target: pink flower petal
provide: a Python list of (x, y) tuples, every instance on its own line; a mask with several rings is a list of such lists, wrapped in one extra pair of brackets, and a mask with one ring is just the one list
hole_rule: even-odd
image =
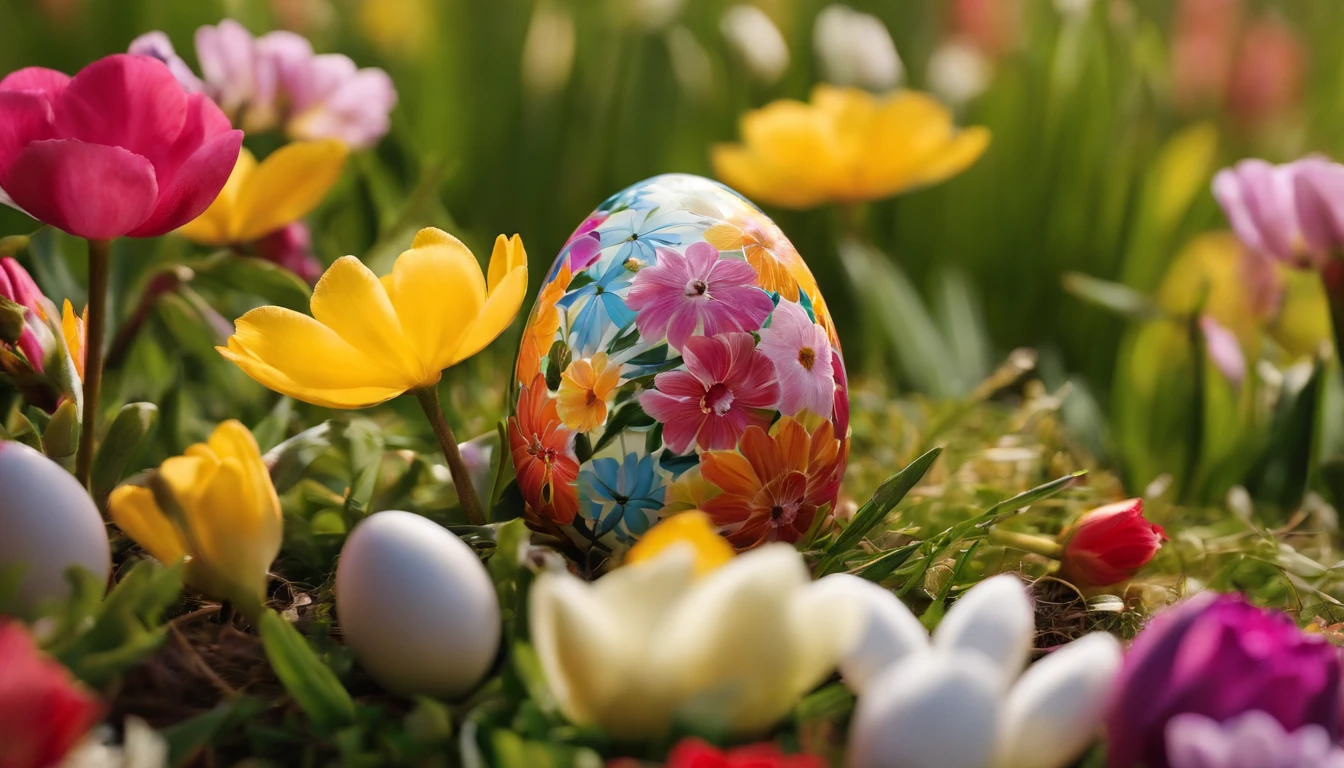
[(676, 398), (693, 398), (697, 400), (705, 395), (706, 387), (695, 376), (685, 371), (670, 371), (655, 375), (654, 384), (658, 391)]
[(6, 170), (13, 162), (24, 146), (31, 142), (52, 137), (53, 112), (47, 97), (35, 92), (0, 90), (0, 177), (4, 176)]
[(22, 150), (0, 183), (19, 206), (36, 218), (76, 236), (88, 239), (110, 239), (125, 235), (143, 222), (153, 212), (158, 192), (153, 167), (147, 159), (121, 148), (87, 143), (71, 139), (35, 141)]
[(685, 255), (686, 267), (690, 275), (695, 279), (708, 280), (719, 258), (719, 251), (707, 242), (700, 241), (689, 246), (686, 250)]
[(225, 19), (216, 26), (201, 26), (195, 34), (196, 51), (203, 77), (209, 88), (209, 92), (226, 114), (235, 115), (237, 110), (252, 97), (255, 89), (254, 38), (246, 28), (232, 19)]
[(24, 91), (42, 94), (52, 98), (59, 96), (70, 82), (71, 78), (64, 73), (54, 70), (41, 67), (28, 67), (11, 73), (4, 78), (0, 80), (0, 91)]
[(640, 404), (648, 414), (663, 424), (663, 443), (675, 453), (685, 453), (696, 440), (696, 435), (704, 418), (697, 405), (691, 401), (675, 398), (656, 390), (649, 390), (640, 395)]
[(151, 161), (163, 157), (165, 145), (173, 144), (182, 131), (187, 117), (188, 97), (165, 64), (153, 58), (129, 54), (116, 54), (96, 61), (78, 72), (54, 106), (56, 135), (93, 144), (124, 148)]
[(133, 237), (156, 237), (172, 231), (198, 217), (215, 199), (227, 181), (238, 157), (243, 137), (243, 131), (232, 130), (213, 136), (193, 154), (186, 161), (161, 190), (156, 207), (149, 218), (127, 234)]
[(1312, 158), (1295, 163), (1294, 190), (1303, 236), (1310, 248), (1317, 253), (1324, 253), (1344, 247), (1344, 166), (1317, 158)]

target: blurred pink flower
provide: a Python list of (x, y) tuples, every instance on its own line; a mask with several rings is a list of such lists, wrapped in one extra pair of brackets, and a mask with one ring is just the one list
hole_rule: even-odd
[(720, 252), (707, 242), (698, 242), (688, 247), (684, 255), (671, 248), (656, 248), (657, 264), (645, 267), (636, 274), (626, 300), (626, 305), (637, 312), (636, 324), (643, 338), (656, 338), (666, 335), (669, 345), (680, 351), (698, 327), (704, 336), (713, 336), (730, 331), (753, 331), (758, 329), (774, 307), (770, 297), (756, 285), (756, 271), (746, 262), (720, 258)]
[(648, 414), (663, 424), (663, 441), (674, 453), (684, 453), (694, 444), (702, 450), (728, 450), (734, 448), (747, 427), (753, 425), (766, 429), (770, 422), (770, 412), (777, 402), (778, 386), (770, 359), (755, 348), (755, 340), (750, 333), (733, 332), (715, 336), (695, 336), (688, 339), (682, 351), (686, 369), (660, 373), (654, 379), (655, 390), (644, 391), (639, 401)]
[(1174, 95), (1178, 105), (1187, 111), (1218, 106), (1222, 102), (1234, 53), (1241, 12), (1239, 0), (1181, 0), (1176, 10), (1171, 54)]
[(836, 383), (834, 377), (828, 336), (824, 328), (813, 322), (804, 309), (796, 303), (782, 299), (772, 314), (769, 327), (762, 331), (759, 349), (769, 357), (774, 365), (780, 388), (779, 408), (783, 414), (791, 416), (805, 409), (824, 418), (829, 418), (834, 407)]
[(186, 62), (178, 56), (168, 36), (161, 31), (151, 31), (134, 39), (128, 48), (130, 54), (149, 56), (163, 62), (178, 81), (188, 93), (199, 93), (205, 91), (205, 85), (194, 73)]
[(0, 768), (44, 768), (57, 764), (100, 718), (101, 706), (71, 680), (65, 667), (40, 652), (25, 627), (16, 621), (4, 621), (0, 626)]
[(304, 222), (293, 222), (271, 233), (255, 243), (255, 251), (258, 256), (290, 271), (311, 285), (315, 285), (323, 270), (322, 264), (312, 252), (310, 230)]
[(220, 110), (202, 94), (187, 94), (164, 63), (146, 56), (118, 54), (95, 61), (72, 78), (53, 70), (35, 67), (15, 71), (0, 81), (0, 183), (10, 202), (39, 220), (82, 238), (104, 240), (122, 236), (151, 237), (169, 232), (199, 215), (215, 199), (233, 169), (241, 145), (242, 131), (233, 130)]
[[(199, 27), (194, 38), (206, 92), (230, 118), (252, 133), (281, 127), (293, 139), (335, 138), (357, 149), (375, 144), (389, 130), (389, 114), (397, 100), (396, 89), (385, 71), (375, 68), (358, 69), (352, 60), (341, 54), (315, 54), (309, 41), (289, 31), (274, 31), (258, 37), (230, 18), (214, 26)], [(173, 63), (172, 47), (160, 32), (137, 38), (135, 51)], [(186, 88), (202, 84), (184, 65), (172, 69)]]
[[(13, 257), (0, 258), (0, 296), (25, 308), (27, 319), (18, 340), (18, 345), (32, 369), (38, 372), (42, 372), (46, 353), (36, 329), (46, 330), (41, 324), (47, 316), (48, 302), (27, 271)], [(49, 338), (52, 334), (48, 331), (44, 335)]]
[(383, 70), (376, 68), (357, 69), (352, 60), (341, 54), (326, 54), (313, 57), (306, 66), (298, 68), (284, 84), (290, 101), (291, 112), (285, 126), (290, 137), (303, 139), (336, 138), (355, 148), (367, 147), (377, 142), (389, 129), (389, 114), (397, 100), (396, 90), (390, 78)]
[(1344, 250), (1344, 166), (1319, 157), (1307, 157), (1291, 163), (1276, 166), (1259, 159), (1245, 160), (1216, 174), (1213, 181), (1213, 193), (1238, 237), (1248, 249), (1289, 263), (1322, 265), (1331, 254)]
[(1296, 33), (1282, 21), (1269, 17), (1255, 22), (1246, 29), (1236, 58), (1233, 64), (1228, 85), (1228, 105), (1234, 117), (1243, 125), (1256, 127), (1288, 112), (1299, 103), (1306, 69), (1306, 49)]
[(1020, 0), (953, 0), (949, 5), (949, 21), (953, 37), (968, 41), (986, 57), (994, 59), (1016, 48), (1021, 38), (1022, 12)]

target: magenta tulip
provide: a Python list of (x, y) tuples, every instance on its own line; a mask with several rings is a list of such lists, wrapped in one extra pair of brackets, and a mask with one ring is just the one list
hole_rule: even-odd
[(72, 78), (53, 70), (35, 67), (19, 70), (0, 80), (0, 187), (13, 204), (37, 219), (79, 237), (101, 241), (123, 236), (150, 237), (165, 234), (200, 215), (220, 192), (236, 162), (243, 137), (204, 94), (188, 94), (163, 62), (149, 56), (117, 54), (93, 62)]
[(1158, 614), (1136, 638), (1124, 660), (1107, 724), (1109, 764), (1112, 768), (1172, 768), (1170, 736), (1172, 720), (1183, 714), (1200, 715), (1216, 723), (1224, 723), (1255, 710), (1261, 711), (1290, 733), (1306, 726), (1317, 726), (1333, 742), (1341, 733), (1341, 652), (1321, 636), (1304, 634), (1287, 615), (1253, 606), (1241, 596), (1204, 592)]

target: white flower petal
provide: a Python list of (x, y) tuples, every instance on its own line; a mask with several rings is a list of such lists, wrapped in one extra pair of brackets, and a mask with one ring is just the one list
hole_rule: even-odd
[(551, 571), (539, 575), (529, 594), (529, 624), (532, 643), (538, 655), (543, 672), (562, 712), (573, 722), (582, 724), (593, 723), (625, 682), (622, 678), (630, 667), (629, 656), (636, 648), (628, 643), (620, 620), (598, 596), (592, 587), (567, 572)]
[(841, 660), (839, 667), (845, 682), (852, 691), (859, 693), (884, 670), (914, 652), (925, 650), (929, 647), (928, 631), (894, 593), (868, 580), (849, 574), (834, 574), (821, 579), (815, 584), (817, 592), (839, 600), (856, 600), (863, 606), (862, 629), (855, 642)]
[(1109, 699), (1114, 679), (1119, 668), (1122, 654), (1119, 642), (1110, 634), (1100, 632), (1087, 635), (1059, 649), (1027, 669), (1009, 694), (1003, 718), (998, 764), (1006, 768), (1062, 768), (1076, 758), (1097, 736)]
[(788, 712), (797, 699), (792, 676), (804, 642), (793, 636), (792, 603), (811, 579), (801, 556), (790, 544), (771, 544), (741, 555), (695, 584), (687, 596), (672, 609), (651, 641), (647, 659), (684, 711), (716, 713), (732, 734), (752, 734), (767, 728)]
[(972, 588), (951, 607), (933, 635), (933, 646), (942, 649), (964, 648), (980, 652), (1001, 670), (1004, 684), (1010, 684), (1022, 670), (1031, 648), (1034, 631), (1034, 613), (1025, 587), (1015, 575), (1003, 574), (986, 580)]
[[(793, 696), (799, 697), (811, 690), (835, 671), (848, 650), (854, 648), (864, 633), (868, 609), (860, 589), (835, 588), (833, 582), (837, 579), (864, 581), (846, 574), (836, 574), (807, 585), (797, 595), (790, 607), (791, 635), (797, 643), (791, 668)], [(862, 582), (882, 592), (886, 591), (868, 582)], [(924, 644), (927, 647), (927, 637), (923, 636)], [(886, 594), (894, 600), (894, 595)]]
[(848, 757), (848, 768), (985, 768), (994, 757), (1002, 701), (995, 667), (980, 653), (959, 649), (948, 651), (931, 651), (914, 654), (888, 669), (868, 686), (858, 703), (851, 726)]

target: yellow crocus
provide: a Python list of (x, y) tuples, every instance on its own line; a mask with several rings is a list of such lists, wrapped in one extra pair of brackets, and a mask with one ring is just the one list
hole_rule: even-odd
[(338, 179), (348, 155), (348, 147), (337, 139), (292, 142), (276, 150), (259, 163), (247, 148), (241, 150), (235, 167), (222, 191), (205, 212), (177, 230), (178, 234), (202, 245), (221, 246), (251, 243), (309, 214), (321, 201)]
[(475, 354), (497, 337), (516, 318), (527, 288), (526, 252), (519, 237), (497, 237), (486, 278), (472, 252), (457, 239), (439, 229), (425, 228), (418, 233), (411, 248), (398, 257), (390, 274), (379, 278), (354, 256), (343, 257), (330, 266), (315, 286), (310, 304), (311, 316), (271, 305), (251, 310), (236, 321), (234, 334), (219, 351), (255, 380), (273, 390), (309, 403), (332, 408), (363, 408), (381, 403), (409, 391), (430, 388), (439, 381), (443, 370)]
[(253, 436), (240, 422), (231, 420), (219, 424), (206, 442), (190, 446), (183, 455), (167, 459), (144, 485), (124, 485), (114, 490), (109, 499), (110, 518), (128, 535), (162, 563), (173, 564), (185, 559), (185, 582), (212, 598), (231, 601), (250, 614), (264, 603), (268, 571), (281, 546), (283, 523), (278, 497)]
[(844, 88), (822, 84), (813, 89), (810, 103), (781, 99), (741, 117), (742, 143), (715, 146), (712, 158), (717, 176), (748, 198), (786, 208), (805, 209), (828, 203), (855, 203), (883, 199), (917, 187), (938, 183), (962, 172), (979, 158), (989, 144), (990, 132), (981, 126), (957, 130), (948, 109), (928, 94), (904, 89), (881, 97), (857, 88)]
[(671, 516), (650, 528), (627, 553), (624, 561), (627, 566), (651, 560), (673, 546), (686, 545), (694, 552), (694, 572), (697, 577), (704, 576), (724, 565), (734, 557), (735, 552), (731, 545), (720, 535), (707, 514), (696, 509)]

